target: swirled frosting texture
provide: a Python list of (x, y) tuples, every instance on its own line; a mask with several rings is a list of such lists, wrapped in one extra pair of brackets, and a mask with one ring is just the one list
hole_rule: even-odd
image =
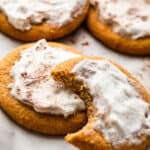
[(42, 113), (46, 113), (58, 115), (64, 115), (64, 117), (66, 117), (73, 114), (77, 111), (81, 111), (85, 109), (85, 106), (83, 102), (78, 96), (74, 94), (70, 91), (65, 89), (64, 85), (59, 84), (53, 80), (50, 74), (51, 71), (55, 66), (64, 61), (79, 56), (67, 51), (63, 49), (55, 47), (51, 47), (47, 44), (45, 40), (41, 40), (31, 47), (25, 50), (21, 53), (21, 57), (20, 60), (16, 61), (14, 65), (11, 70), (10, 75), (12, 76), (13, 80), (13, 81), (9, 86), (11, 93), (15, 98), (21, 102), (26, 104), (29, 105), (34, 108), (35, 111)]
[(81, 14), (84, 7), (86, 3), (86, 0), (0, 0), (0, 9), (8, 18), (9, 23), (13, 25), (16, 29), (18, 29), (22, 31), (27, 31), (31, 29), (33, 24), (39, 24), (45, 22), (52, 25), (59, 27), (60, 27), (70, 22), (75, 18)]
[(78, 79), (84, 81), (87, 86), (88, 87), (93, 98), (93, 105), (97, 111), (93, 117), (94, 121), (92, 125), (93, 129), (102, 132), (106, 140), (116, 147), (116, 148), (122, 144), (135, 145), (140, 144), (148, 135), (150, 138), (150, 104), (144, 101), (142, 96), (135, 87), (134, 82), (130, 79), (122, 72), (119, 69), (109, 62), (105, 60), (98, 61), (90, 60), (83, 60), (73, 68), (72, 72), (76, 74)]
[(100, 19), (103, 21), (103, 22), (112, 27), (113, 31), (119, 34), (124, 37), (133, 39), (137, 39), (141, 38), (148, 37), (150, 36), (150, 1), (148, 0), (91, 0), (91, 4), (98, 8), (97, 9), (99, 14)]

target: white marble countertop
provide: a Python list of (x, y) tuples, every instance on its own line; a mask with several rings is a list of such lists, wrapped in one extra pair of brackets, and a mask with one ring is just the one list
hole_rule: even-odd
[[(86, 30), (86, 29), (81, 28), (78, 30), (72, 35), (60, 41), (61, 42), (65, 43), (74, 47), (80, 50), (89, 55), (102, 56), (113, 60), (119, 63), (123, 66), (125, 67), (137, 77), (143, 84), (148, 90), (150, 93), (150, 68), (150, 57), (137, 57), (129, 56), (117, 53), (113, 51), (109, 50), (89, 34)], [(11, 120), (0, 110), (0, 150), (75, 150), (77, 149), (67, 143), (63, 140), (63, 137), (53, 137), (38, 135), (34, 133), (27, 131), (16, 124)], [(10, 38), (0, 33), (0, 58), (1, 58), (11, 50), (22, 44), (22, 42), (17, 41)]]

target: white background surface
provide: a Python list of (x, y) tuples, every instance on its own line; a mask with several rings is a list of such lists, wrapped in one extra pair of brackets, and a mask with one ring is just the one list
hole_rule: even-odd
[[(51, 137), (38, 135), (34, 133), (25, 130), (16, 124), (11, 120), (0, 110), (0, 150), (77, 150), (77, 149), (67, 143), (63, 140), (63, 137)], [(60, 42), (65, 43), (74, 47), (80, 50), (89, 55), (102, 56), (113, 60), (125, 67), (137, 77), (149, 91), (150, 93), (150, 73), (145, 71), (142, 69), (145, 64), (145, 62), (150, 62), (150, 57), (137, 57), (129, 56), (117, 53), (113, 51), (109, 50), (105, 47), (98, 41), (89, 34), (86, 30), (86, 29), (81, 28), (78, 30), (72, 35), (62, 40), (60, 40)], [(22, 42), (17, 41), (10, 38), (0, 33), (0, 58), (1, 58), (10, 51), (18, 46), (22, 44)]]

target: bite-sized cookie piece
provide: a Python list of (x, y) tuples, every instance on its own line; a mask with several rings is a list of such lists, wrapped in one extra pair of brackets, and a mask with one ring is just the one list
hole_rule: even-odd
[(0, 31), (16, 39), (24, 41), (35, 41), (44, 38), (50, 40), (59, 38), (63, 37), (67, 35), (76, 29), (81, 23), (84, 19), (87, 13), (89, 5), (89, 0), (55, 0), (31, 0), (33, 1), (27, 0), (10, 0), (12, 1), (5, 0), (1, 0), (0, 3)]
[(98, 0), (91, 0), (91, 6), (87, 19), (87, 24), (89, 29), (94, 36), (100, 40), (109, 47), (117, 51), (129, 54), (140, 55), (145, 55), (150, 54), (150, 14), (150, 2), (147, 0), (137, 0), (133, 1), (129, 0), (102, 0), (104, 1)]
[(57, 65), (62, 62), (74, 58), (79, 57), (81, 53), (73, 48), (66, 46), (62, 44), (52, 43), (48, 43), (44, 40), (41, 40), (36, 43), (24, 45), (10, 52), (0, 63), (0, 105), (3, 110), (15, 121), (20, 125), (28, 129), (41, 133), (51, 135), (64, 135), (71, 132), (76, 131), (82, 127), (86, 122), (85, 104), (79, 97), (71, 91), (66, 89), (63, 85), (56, 82), (53, 79), (50, 75), (51, 70)]
[(71, 143), (78, 147), (82, 150), (145, 150), (150, 144), (150, 96), (144, 88), (129, 72), (124, 69), (119, 65), (111, 61), (101, 58), (75, 58), (64, 63), (56, 67), (52, 72), (52, 76), (58, 81), (62, 82), (80, 96), (85, 102), (87, 106), (88, 119), (88, 123), (79, 131), (73, 134), (66, 135), (66, 140)]

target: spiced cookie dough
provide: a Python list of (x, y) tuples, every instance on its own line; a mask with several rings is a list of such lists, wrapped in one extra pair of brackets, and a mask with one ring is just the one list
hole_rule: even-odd
[(1, 0), (0, 3), (0, 31), (16, 39), (24, 41), (35, 41), (44, 38), (50, 40), (51, 40), (63, 37), (67, 35), (76, 29), (81, 23), (84, 19), (87, 13), (89, 5), (89, 0), (55, 0), (35, 0), (29, 1), (31, 0), (14, 0), (10, 1), (6, 0)]
[(150, 2), (147, 0), (137, 0), (133, 1), (129, 0), (102, 0), (104, 1), (96, 0), (91, 0), (91, 7), (88, 14), (87, 20), (87, 24), (89, 29), (94, 36), (100, 40), (109, 47), (117, 51), (129, 54), (140, 55), (149, 55), (150, 53)]
[(81, 54), (80, 52), (70, 47), (66, 46), (62, 44), (52, 43), (48, 43), (44, 40), (41, 40), (36, 43), (24, 45), (10, 52), (0, 63), (0, 105), (3, 110), (17, 123), (22, 126), (33, 131), (45, 134), (52, 135), (64, 135), (71, 132), (76, 131), (82, 127), (86, 122), (85, 104), (79, 97), (71, 91), (66, 89), (63, 85), (56, 82), (53, 79), (50, 75), (51, 69), (57, 65), (62, 62), (70, 59), (79, 57)]
[(67, 135), (66, 138), (67, 141), (73, 144), (82, 150), (144, 150), (150, 146), (150, 96), (141, 84), (126, 70), (119, 65), (111, 61), (107, 60), (103, 58), (75, 58), (57, 66), (52, 72), (52, 75), (56, 81), (62, 82), (80, 96), (84, 101), (86, 103), (88, 116), (88, 123), (79, 131), (75, 133)]

